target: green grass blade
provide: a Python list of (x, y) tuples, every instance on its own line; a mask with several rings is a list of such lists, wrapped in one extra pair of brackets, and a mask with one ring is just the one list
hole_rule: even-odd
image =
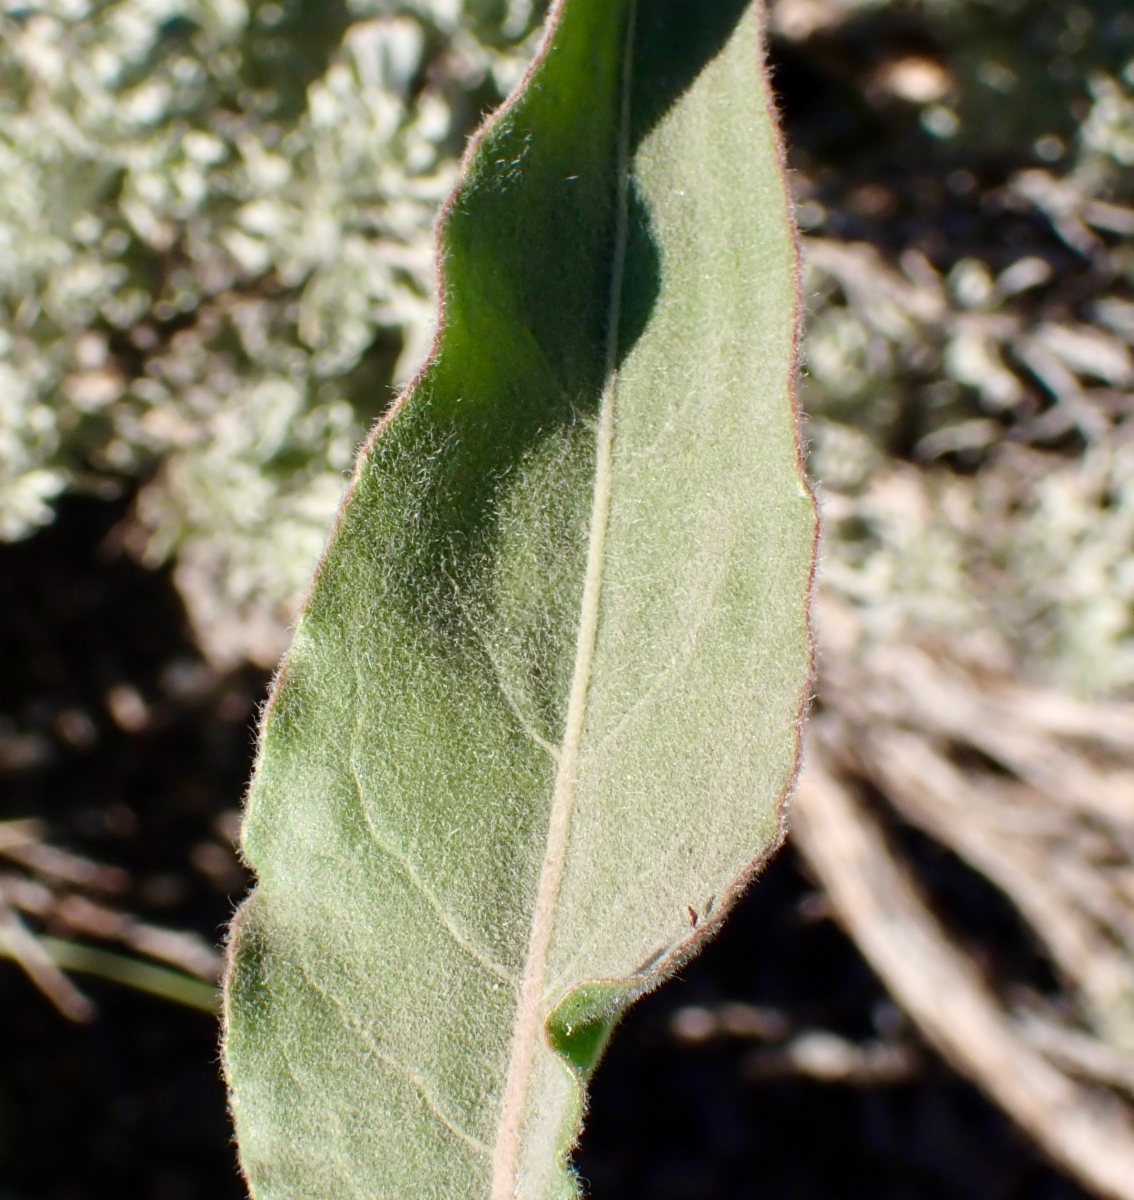
[(53, 963), (61, 969), (89, 974), (214, 1015), (220, 1012), (220, 993), (216, 987), (181, 972), (167, 969), (132, 957), (111, 952), (87, 945), (49, 936), (42, 936), (37, 939)]

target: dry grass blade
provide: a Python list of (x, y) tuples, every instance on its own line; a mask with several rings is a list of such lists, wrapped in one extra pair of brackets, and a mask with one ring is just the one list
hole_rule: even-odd
[(174, 965), (204, 980), (215, 983), (219, 978), (222, 961), (221, 955), (196, 934), (183, 933), (145, 924), (130, 914), (111, 909), (75, 894), (58, 899), (49, 910), (50, 919), (63, 925), (73, 933), (119, 942), (148, 956)]
[(18, 819), (0, 822), (0, 854), (7, 854), (10, 849), (22, 847), (40, 841), (46, 832), (42, 822), (36, 819)]
[(0, 941), (6, 954), (16, 961), (36, 986), (51, 1002), (63, 1016), (80, 1023), (90, 1022), (97, 1013), (94, 1004), (76, 988), (57, 966), (39, 941), (23, 924), (13, 911), (6, 905), (0, 905)]
[(920, 648), (903, 642), (873, 652), (868, 676), (838, 658), (824, 666), (824, 694), (838, 711), (854, 722), (915, 726), (940, 736), (964, 742), (978, 749), (1059, 804), (1106, 821), (1125, 840), (1134, 830), (1134, 772), (1127, 770), (1103, 770), (1041, 732), (1021, 726), (1008, 707), (999, 705), (960, 670), (942, 667)]
[(1134, 1056), (1119, 1050), (1077, 1029), (1071, 1028), (1038, 1012), (1024, 1011), (1017, 1015), (1017, 1025), (1022, 1035), (1037, 1049), (1054, 1062), (1071, 1073), (1121, 1089), (1134, 1096)]
[(111, 894), (121, 893), (129, 886), (129, 875), (121, 868), (105, 865), (30, 839), (22, 843), (0, 847), (0, 852), (6, 857), (52, 883), (73, 885)]
[(918, 1064), (914, 1052), (906, 1045), (878, 1040), (859, 1045), (828, 1030), (809, 1030), (801, 1033), (781, 1047), (757, 1049), (746, 1058), (742, 1071), (747, 1078), (758, 1079), (788, 1075), (799, 1075), (827, 1083), (838, 1083), (859, 1086), (879, 1086), (907, 1081), (915, 1074)]
[(1043, 734), (1095, 743), (1118, 754), (1129, 756), (1134, 748), (1134, 704), (1116, 702), (1090, 703), (1054, 690), (1006, 681), (990, 686), (989, 695), (1015, 721)]
[[(198, 935), (145, 924), (129, 913), (113, 909), (80, 894), (61, 890), (67, 885), (101, 893), (125, 891), (130, 881), (126, 872), (44, 844), (45, 828), (39, 821), (0, 821), (0, 855), (39, 875), (38, 881), (15, 874), (0, 874), (0, 953), (17, 961), (31, 979), (63, 1015), (75, 1021), (89, 1021), (95, 1014), (95, 1007), (69, 980), (63, 969), (81, 971), (213, 1013), (217, 1007), (215, 988), (222, 964), (221, 954)], [(59, 932), (119, 943), (145, 956), (179, 969), (172, 971), (80, 943), (33, 933), (15, 913), (18, 909)]]
[(133, 949), (149, 957), (177, 967), (206, 982), (215, 983), (219, 980), (223, 964), (223, 957), (216, 949), (208, 945), (199, 935), (171, 930), (136, 922), (121, 940)]
[[(1077, 1092), (1078, 1117), (1063, 1125), (1050, 1119), (1051, 1106), (1068, 1104), (1069, 1075), (1131, 1094), (1134, 1062), (1134, 706), (1120, 702), (1092, 703), (1011, 677), (1004, 663), (995, 674), (957, 640), (940, 635), (929, 645), (895, 636), (871, 645), (853, 608), (828, 593), (822, 611), (827, 646), (819, 692), (825, 709), (812, 726), (812, 770), (800, 794), (800, 843), (823, 877), (835, 912), (926, 1036), (1022, 1124), (1088, 1187), (1107, 1195), (1125, 1194), (1100, 1177), (1098, 1165), (1129, 1138), (1129, 1111), (1112, 1095), (1113, 1110)], [(869, 782), (902, 819), (951, 851), (1002, 892), (1040, 940), (1062, 985), (1057, 1021), (1032, 1004), (1014, 1017), (985, 987), (968, 955), (947, 938), (891, 857), (884, 838), (853, 800), (858, 780)], [(937, 1004), (910, 978), (914, 961), (918, 972), (939, 971)], [(1087, 1154), (1079, 1126), (1095, 1121), (1106, 1155)], [(822, 828), (808, 813), (825, 804)], [(928, 953), (936, 965), (926, 969), (918, 957)]]
[[(1030, 792), (1013, 801), (1006, 798), (994, 779), (975, 780), (936, 751), (923, 736), (883, 727), (870, 729), (859, 743), (870, 774), (904, 818), (942, 843), (997, 885), (1014, 903), (1046, 945), (1056, 965), (1079, 988), (1093, 1015), (1115, 1037), (1128, 1039), (1134, 1026), (1134, 963), (1082, 909), (1082, 884), (1099, 894), (1106, 891), (1105, 882), (1096, 875), (1077, 871), (1075, 862), (1060, 862), (1059, 846), (1027, 835), (1029, 809), (1041, 808), (1042, 798)], [(1104, 908), (1109, 897), (1101, 894), (1097, 908)]]
[(851, 794), (826, 768), (819, 748), (812, 744), (796, 796), (794, 827), (798, 846), (830, 895), (841, 920), (896, 999), (903, 1005), (937, 1049), (1000, 1103), (1058, 1161), (1099, 1194), (1121, 1200), (1134, 1198), (1134, 1127), (1118, 1104), (1108, 1105), (1053, 1066), (1024, 1038), (980, 979), (970, 961), (952, 945), (914, 887), (892, 858), (880, 830)]

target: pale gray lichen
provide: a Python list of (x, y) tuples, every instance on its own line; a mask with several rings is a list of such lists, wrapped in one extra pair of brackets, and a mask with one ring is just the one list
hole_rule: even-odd
[[(894, 90), (901, 72), (938, 70), (946, 100), (961, 116), (957, 138), (984, 139), (981, 117), (1008, 106), (1025, 130), (1030, 105), (1003, 100), (1030, 71), (1050, 91), (1050, 68), (1077, 70), (1082, 81), (1056, 97), (1077, 133), (1035, 138), (1035, 156), (1042, 161), (1059, 151), (1063, 169), (1026, 165), (981, 201), (1047, 221), (1051, 246), (1043, 256), (1029, 249), (1007, 264), (941, 247), (935, 257), (954, 260), (942, 273), (916, 243), (895, 252), (843, 236), (817, 199), (821, 190), (806, 167), (793, 178), (807, 226), (805, 287), (810, 311), (804, 351), (804, 404), (810, 415), (811, 459), (826, 514), (821, 585), (854, 604), (875, 640), (943, 638), (969, 645), (974, 662), (1092, 694), (1128, 693), (1134, 685), (1134, 462), (1128, 443), (1134, 414), (1134, 205), (1134, 65), (1108, 72), (1091, 62), (1087, 34), (1098, 25), (1100, 45), (1134, 54), (1134, 23), (1101, 3), (1057, 14), (1041, 2), (1014, 6), (1012, 19), (1033, 21), (1035, 36), (1017, 45), (997, 45), (983, 5), (960, 1), (927, 6), (946, 52), (940, 61), (910, 55), (876, 71), (867, 88)], [(828, 23), (843, 20), (855, 6), (823, 0)], [(978, 186), (973, 173), (961, 170), (947, 180), (960, 191)], [(776, 10), (781, 24), (801, 5), (783, 0)], [(1083, 50), (1075, 65), (1058, 56), (1061, 47)]]
[(452, 183), (465, 127), (518, 77), (539, 12), (529, 0), (494, 6), (436, 0), (323, 6), (237, 0), (9, 0), (0, 9), (0, 359), (0, 538), (17, 539), (52, 518), (52, 500), (67, 487), (107, 488), (130, 477), (144, 477), (132, 543), (151, 564), (177, 558), (176, 577), (203, 647), (217, 663), (274, 662), (343, 489), (360, 434), (423, 355), (431, 335), (434, 214)]
[[(359, 0), (333, 5), (220, 0), (4, 0), (0, 12), (0, 539), (14, 540), (49, 520), (59, 493), (144, 479), (127, 543), (150, 564), (171, 560), (202, 647), (217, 664), (275, 661), (367, 426), (422, 357), (431, 335), (434, 213), (452, 183), (465, 134), (522, 73), (544, 8), (531, 0)], [(812, 459), (826, 513), (823, 584), (853, 601), (878, 637), (951, 630), (1003, 663), (1093, 693), (1134, 689), (1134, 461), (1125, 438), (1134, 402), (1134, 76), (1084, 50), (1093, 23), (1117, 46), (1128, 36), (1103, 0), (1054, 17), (1042, 0), (1025, 0), (1008, 14), (1043, 34), (1008, 40), (981, 24), (999, 16), (976, 0), (916, 4), (944, 52), (892, 58), (860, 80), (867, 101), (910, 106), (941, 145), (1035, 143), (1037, 164), (1017, 172), (995, 201), (1043, 218), (1093, 283), (1071, 306), (1036, 302), (1053, 280), (1052, 256), (1026, 252), (1008, 264), (946, 250), (943, 273), (919, 245), (891, 248), (843, 234), (824, 206), (820, 172), (793, 172), (806, 239), (809, 322), (803, 357)], [(779, 0), (771, 9), (772, 34), (799, 42), (895, 6), (842, 0)], [(1049, 82), (1070, 58), (1083, 78), (1077, 117)], [(1044, 105), (1018, 102), (1028, 86)]]

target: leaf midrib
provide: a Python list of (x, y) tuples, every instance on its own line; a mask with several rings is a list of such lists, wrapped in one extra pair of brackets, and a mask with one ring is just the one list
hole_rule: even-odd
[(580, 746), (597, 632), (606, 536), (610, 510), (614, 413), (623, 283), (628, 236), (631, 93), (637, 0), (629, 0), (620, 84), (621, 91), (617, 148), (617, 194), (603, 389), (596, 438), (596, 464), (586, 563), (571, 687), (553, 794), (545, 854), (538, 882), (528, 948), (516, 1012), (498, 1134), (494, 1151), (491, 1200), (514, 1200), (521, 1145), (522, 1124), (540, 1030), (549, 949), (564, 870)]

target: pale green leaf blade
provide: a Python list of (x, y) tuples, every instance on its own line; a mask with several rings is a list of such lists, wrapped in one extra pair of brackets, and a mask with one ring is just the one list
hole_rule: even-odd
[(576, 1191), (563, 1161), (579, 1124), (583, 1081), (618, 1010), (690, 952), (779, 836), (781, 803), (794, 771), (811, 654), (806, 615), (816, 519), (801, 473), (792, 389), (797, 264), (760, 54), (757, 12), (740, 0), (565, 0), (531, 78), (481, 138), (442, 225), (443, 325), (433, 360), (365, 451), (265, 719), (244, 839), (259, 885), (236, 921), (225, 1052), (242, 1159), (257, 1200), (335, 1197), (564, 1197)]

